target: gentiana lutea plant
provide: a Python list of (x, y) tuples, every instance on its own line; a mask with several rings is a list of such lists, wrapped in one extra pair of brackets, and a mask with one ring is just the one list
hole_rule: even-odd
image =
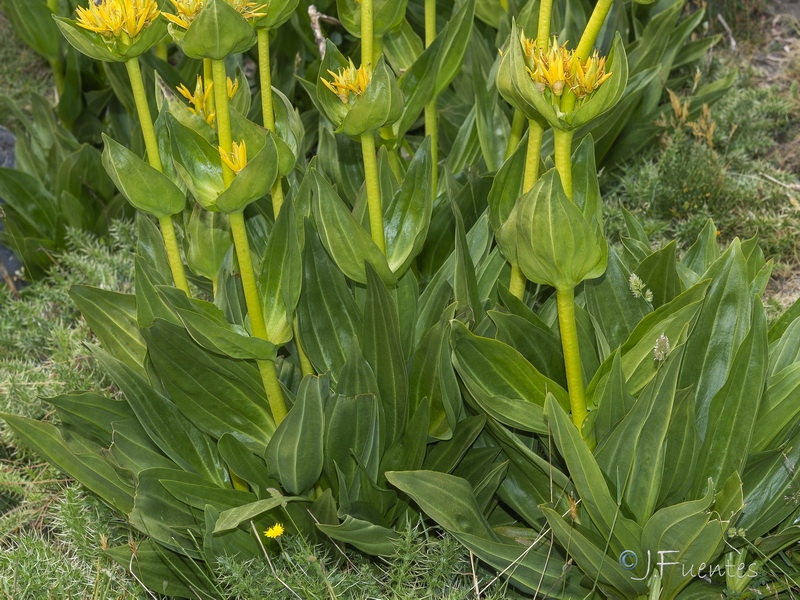
[[(270, 44), (299, 7), (296, 1), (103, 0), (57, 22), (70, 44), (93, 59), (125, 63), (138, 110), (147, 159), (106, 135), (103, 162), (120, 193), (139, 211), (134, 295), (77, 285), (70, 293), (100, 342), (91, 352), (122, 395), (81, 392), (50, 398), (61, 422), (56, 425), (3, 414), (18, 438), (94, 492), (148, 537), (139, 544), (108, 551), (155, 593), (185, 598), (225, 598), (213, 575), (221, 556), (263, 560), (263, 552), (278, 552), (280, 535), (303, 535), (316, 544), (345, 544), (370, 555), (391, 556), (399, 526), (423, 512), (524, 593), (557, 598), (712, 598), (724, 593), (749, 593), (780, 552), (799, 540), (796, 468), (800, 411), (800, 308), (793, 307), (769, 329), (760, 300), (772, 270), (755, 240), (735, 241), (722, 253), (712, 222), (679, 260), (674, 242), (655, 251), (640, 224), (626, 213), (627, 234), (617, 246), (605, 239), (593, 137), (582, 134), (643, 88), (646, 77), (631, 78), (623, 39), (602, 28), (613, 2), (598, 1), (573, 49), (558, 33), (562, 2), (501, 3), (508, 37), (495, 55), (473, 46), (474, 20), (494, 21), (485, 1), (456, 2), (447, 22), (434, 1), (424, 1), (424, 43), (408, 22), (406, 1), (338, 0), (336, 16), (360, 46), (360, 56), (346, 56), (331, 42), (300, 83), (317, 109), (312, 120), (271, 84)], [(499, 93), (516, 114), (496, 170), (487, 168), (493, 153), (466, 160), (468, 141), (440, 136), (440, 107), (467, 83), (479, 90), (478, 104)], [(167, 37), (199, 66), (180, 87), (170, 87), (157, 75), (154, 98), (147, 98), (138, 59)], [(258, 56), (261, 122), (253, 122), (248, 81), (230, 59), (244, 51)], [(699, 564), (753, 564), (698, 580)], [(418, 39), (418, 55), (399, 70), (397, 49)], [(668, 551), (676, 565), (654, 570), (647, 559)], [(553, 157), (543, 155), (552, 135)]]

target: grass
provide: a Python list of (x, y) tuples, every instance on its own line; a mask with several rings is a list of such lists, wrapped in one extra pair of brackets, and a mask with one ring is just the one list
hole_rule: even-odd
[(684, 248), (692, 243), (708, 218), (714, 219), (723, 241), (758, 235), (766, 255), (776, 259), (778, 277), (787, 277), (800, 266), (800, 234), (798, 193), (800, 180), (786, 161), (787, 153), (792, 151), (792, 141), (800, 132), (794, 116), (800, 106), (797, 94), (784, 92), (775, 86), (759, 87), (756, 74), (745, 73), (728, 95), (697, 119), (689, 120), (684, 111), (685, 101), (677, 95), (672, 97), (672, 110), (659, 122), (662, 127), (661, 144), (646, 155), (616, 172), (605, 174), (603, 181), (608, 223), (607, 231), (613, 239), (623, 231), (624, 225), (619, 206), (624, 206), (641, 218), (656, 244), (674, 239)]

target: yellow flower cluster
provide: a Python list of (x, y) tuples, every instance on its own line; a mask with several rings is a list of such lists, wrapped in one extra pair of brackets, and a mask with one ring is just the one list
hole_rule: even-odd
[(138, 35), (158, 17), (160, 13), (156, 0), (103, 0), (99, 3), (92, 0), (87, 7), (77, 7), (77, 24), (81, 27), (108, 37), (119, 37), (124, 34), (132, 38)]
[[(162, 14), (173, 23), (183, 28), (188, 28), (204, 7), (206, 0), (171, 0), (177, 12), (176, 14), (164, 12)], [(260, 4), (247, 0), (226, 0), (226, 2), (239, 12), (247, 19), (261, 17), (267, 14), (260, 11), (266, 8), (269, 4)]]
[(340, 98), (343, 103), (348, 104), (353, 97), (357, 98), (363, 94), (370, 82), (370, 73), (363, 65), (357, 69), (351, 59), (348, 67), (339, 69), (338, 74), (328, 69), (328, 73), (332, 76), (332, 82), (322, 78), (320, 79), (326, 87)]
[(580, 101), (595, 92), (613, 74), (605, 72), (606, 58), (600, 57), (596, 49), (590, 57), (583, 61), (563, 45), (559, 45), (555, 35), (548, 49), (539, 49), (535, 41), (522, 36), (522, 43), (529, 67), (528, 72), (542, 94), (548, 89), (555, 97), (561, 97), (565, 89), (572, 91)]
[[(202, 77), (198, 76), (194, 92), (191, 92), (183, 83), (176, 88), (179, 93), (188, 100), (190, 104), (189, 109), (196, 115), (202, 118), (210, 125), (214, 126), (215, 118), (215, 113), (210, 107), (210, 102), (213, 86), (213, 82), (209, 82), (205, 84)], [(228, 77), (227, 82), (227, 94), (229, 99), (233, 99), (239, 88), (239, 82)]]
[[(188, 28), (206, 4), (206, 0), (170, 0), (177, 12), (175, 14), (159, 10), (157, 0), (90, 0), (88, 8), (77, 7), (77, 24), (86, 29), (111, 37), (118, 37), (123, 33), (132, 38), (139, 34), (162, 13), (168, 20), (183, 28)], [(265, 16), (267, 12), (260, 12), (269, 5), (246, 0), (225, 0), (247, 19)]]
[(221, 146), (218, 148), (222, 162), (235, 173), (237, 174), (247, 166), (247, 150), (245, 141), (244, 140), (240, 143), (232, 142), (232, 151), (229, 153), (224, 150)]

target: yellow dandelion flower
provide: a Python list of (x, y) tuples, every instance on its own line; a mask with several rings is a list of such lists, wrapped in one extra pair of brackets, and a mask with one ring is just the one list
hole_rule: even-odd
[(93, 31), (107, 37), (119, 37), (124, 34), (131, 38), (136, 37), (158, 17), (160, 13), (156, 0), (103, 0), (99, 2), (91, 1), (87, 7), (80, 7), (76, 9), (78, 26), (88, 30)]
[(338, 74), (328, 69), (328, 73), (332, 76), (332, 82), (322, 78), (320, 79), (326, 87), (340, 98), (343, 103), (347, 104), (351, 101), (352, 97), (358, 98), (363, 94), (370, 82), (370, 73), (363, 65), (357, 69), (351, 59), (348, 67), (339, 69)]
[(232, 146), (232, 150), (229, 154), (220, 145), (219, 150), (221, 159), (224, 165), (231, 169), (234, 173), (238, 174), (247, 164), (247, 150), (245, 140), (240, 143), (233, 142)]
[(264, 531), (264, 535), (269, 538), (275, 539), (281, 536), (285, 531), (284, 526), (277, 522), (274, 526), (269, 528), (268, 530)]

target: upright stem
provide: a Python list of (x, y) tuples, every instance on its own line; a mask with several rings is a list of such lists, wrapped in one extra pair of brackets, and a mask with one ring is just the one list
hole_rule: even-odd
[[(137, 57), (125, 62), (127, 68), (145, 144), (149, 162), (152, 167), (161, 172), (163, 168), (154, 127)], [(164, 217), (159, 220), (171, 270), (176, 287), (180, 289), (190, 296), (188, 283), (176, 236), (173, 222), (171, 217)]]
[[(206, 89), (213, 80), (213, 72), (212, 59), (207, 58), (203, 60), (203, 85)], [(210, 112), (215, 112), (215, 99), (214, 94), (211, 94), (208, 99), (207, 103), (207, 107)], [(205, 89), (202, 91), (205, 92)]]
[[(243, 212), (229, 214), (234, 244), (240, 268), (242, 282), (253, 335), (262, 339), (267, 339), (267, 333), (254, 273), (244, 217)], [(258, 361), (258, 365), (275, 423), (278, 424), (286, 417), (287, 411), (275, 364), (271, 361)]]
[[(523, 180), (523, 194), (529, 192), (533, 187), (538, 179), (542, 140), (544, 128), (537, 121), (529, 120), (529, 134), (524, 175)], [(517, 264), (511, 263), (511, 276), (509, 286), (509, 291), (520, 300), (524, 300), (524, 294), (527, 283), (524, 273)]]
[(515, 108), (505, 155), (504, 159), (508, 159), (516, 150), (522, 138), (526, 121), (525, 114)]
[(258, 53), (262, 108), (264, 127), (270, 131), (275, 131), (275, 119), (272, 95), (271, 72), (271, 65), (269, 41), (269, 30), (265, 29), (257, 29), (258, 43)]
[(373, 62), (374, 58), (374, 33), (373, 29), (374, 25), (373, 21), (374, 17), (373, 10), (373, 0), (361, 0), (361, 32), (362, 54), (362, 64), (371, 72), (374, 66)]
[(551, 32), (551, 22), (552, 4), (553, 0), (541, 0), (536, 43), (538, 48), (542, 49), (547, 46), (549, 37)]
[[(240, 269), (240, 273), (252, 332), (255, 337), (267, 340), (267, 333), (255, 276), (243, 212), (229, 214), (232, 235)], [(213, 60), (212, 67), (217, 113), (216, 119), (219, 144), (224, 152), (232, 152), (232, 139), (229, 104), (227, 95), (225, 66), (223, 60)], [(278, 425), (287, 414), (286, 406), (274, 361), (257, 361), (258, 366), (274, 420)], [(226, 189), (230, 185), (236, 175), (223, 163), (223, 177)]]
[(572, 173), (572, 165), (571, 160), (574, 131), (566, 131), (554, 130), (554, 146), (555, 164), (560, 176), (561, 182), (567, 197), (571, 200), (573, 196)]
[(586, 60), (589, 56), (598, 36), (600, 31), (614, 0), (598, 0), (592, 14), (576, 49), (574, 54), (581, 60)]
[[(437, 98), (434, 90), (434, 95), (425, 107), (425, 125), (426, 135), (431, 137), (431, 154), (433, 167), (432, 182), (432, 186), (435, 198), (438, 187), (438, 168), (439, 158)], [(427, 49), (434, 41), (437, 33), (436, 26), (436, 0), (425, 0), (425, 45)]]
[[(257, 29), (258, 41), (259, 70), (261, 89), (262, 113), (265, 128), (273, 132), (275, 131), (275, 119), (271, 79), (271, 64), (269, 42), (269, 30), (263, 29)], [(296, 318), (293, 321), (294, 338), (298, 351), (298, 356), (303, 376), (315, 373), (301, 343)], [(283, 189), (280, 176), (276, 181), (271, 190), (273, 210), (273, 216), (277, 219), (284, 201)]]
[(382, 205), (376, 156), (374, 136), (372, 132), (365, 132), (361, 137), (363, 159), (365, 170), (365, 181), (372, 239), (384, 255), (386, 253), (386, 246), (383, 221)]
[[(259, 69), (263, 123), (266, 129), (275, 132), (275, 118), (272, 94), (270, 49), (269, 44), (269, 29), (257, 29)], [(284, 196), (280, 176), (272, 187), (271, 192), (274, 215), (276, 219), (284, 202)]]
[(557, 289), (557, 301), (559, 325), (567, 379), (572, 419), (577, 428), (581, 432), (582, 424), (587, 414), (580, 354), (575, 315), (574, 288)]
[(532, 189), (539, 177), (539, 168), (543, 135), (544, 130), (543, 126), (534, 120), (529, 120), (529, 135), (523, 183), (523, 195)]

